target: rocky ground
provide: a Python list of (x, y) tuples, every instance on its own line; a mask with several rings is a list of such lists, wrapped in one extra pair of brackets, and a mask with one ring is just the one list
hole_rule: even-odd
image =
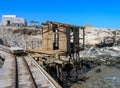
[(42, 47), (41, 46), (41, 30), (39, 29), (27, 27), (12, 27), (0, 26), (0, 44), (3, 44), (7, 46), (10, 46), (17, 47), (15, 46), (25, 48), (27, 49), (38, 48)]
[[(119, 88), (120, 86), (120, 69), (119, 69), (115, 67), (103, 66), (99, 66), (95, 68), (87, 73), (86, 76), (89, 77), (85, 82), (79, 82), (74, 84), (71, 88)], [(99, 72), (97, 72), (97, 69), (101, 69), (101, 71)]]
[(90, 61), (94, 61), (95, 64), (97, 64), (95, 68), (93, 68), (84, 75), (88, 78), (88, 79), (83, 82), (82, 81), (78, 81), (78, 82), (73, 84), (70, 88), (120, 88), (120, 48), (118, 47), (101, 47), (103, 48), (93, 47), (95, 48), (91, 47), (93, 48), (86, 48), (86, 50), (82, 51), (81, 51), (80, 55), (82, 60)]
[(114, 65), (118, 62), (119, 64), (120, 60), (120, 49), (117, 45), (116, 47), (109, 47), (95, 48), (88, 48), (83, 51), (80, 52), (80, 57), (85, 60), (94, 61), (99, 62), (97, 63), (108, 65), (112, 65), (110, 64)]

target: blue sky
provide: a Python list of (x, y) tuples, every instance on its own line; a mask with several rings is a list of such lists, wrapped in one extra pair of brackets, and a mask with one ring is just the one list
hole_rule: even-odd
[[(120, 30), (120, 0), (1, 0), (0, 3), (0, 17), (5, 14), (14, 14), (18, 16), (18, 17), (22, 17), (26, 19), (28, 22), (29, 24), (30, 20), (39, 20), (40, 23), (44, 22), (47, 20), (55, 21), (64, 23), (68, 23), (82, 26), (86, 24), (90, 24), (94, 26), (92, 27), (109, 28), (119, 28)], [(0, 19), (1, 21), (1, 17)]]

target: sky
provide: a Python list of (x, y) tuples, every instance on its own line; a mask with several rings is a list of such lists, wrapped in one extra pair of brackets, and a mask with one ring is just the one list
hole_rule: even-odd
[(93, 27), (104, 28), (115, 28), (120, 29), (120, 0), (0, 0), (0, 22), (2, 19), (2, 15), (16, 15), (21, 18), (25, 18), (26, 19), (28, 23), (32, 20), (37, 20), (41, 23), (47, 21), (47, 20), (64, 23), (77, 25), (82, 26), (89, 24), (93, 26)]

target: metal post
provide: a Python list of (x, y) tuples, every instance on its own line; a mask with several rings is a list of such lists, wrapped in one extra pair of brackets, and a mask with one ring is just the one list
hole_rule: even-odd
[(85, 46), (85, 27), (81, 28), (83, 29), (83, 50)]

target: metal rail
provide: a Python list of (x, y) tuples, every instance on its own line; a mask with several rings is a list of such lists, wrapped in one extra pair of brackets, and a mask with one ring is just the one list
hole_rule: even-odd
[[(21, 63), (18, 62), (18, 58), (15, 54), (13, 57), (14, 59), (15, 65), (14, 63), (15, 67), (14, 74), (15, 74), (14, 79), (14, 85), (13, 83), (14, 88), (19, 88), (20, 86), (19, 81), (20, 83), (19, 72), (20, 68), (19, 70), (19, 64)], [(18, 57), (22, 60), (20, 61), (23, 61), (24, 65), (23, 63), (24, 66), (22, 66), (26, 68), (26, 72), (30, 75), (30, 81), (32, 85), (32, 88), (38, 88), (38, 87), (33, 76), (29, 66), (25, 58), (23, 57)], [(11, 53), (10, 49), (8, 49), (10, 48), (2, 45), (0, 45), (0, 50), (6, 52), (7, 53)]]
[(33, 86), (33, 88), (38, 88), (34, 78), (31, 71), (27, 62), (24, 57), (22, 57), (28, 70), (31, 77), (30, 76)]
[(18, 65), (16, 55), (15, 57), (15, 88), (19, 88), (18, 83)]
[[(30, 75), (30, 80), (32, 84), (32, 88), (38, 88), (38, 87), (33, 76), (28, 64), (25, 58), (23, 57), (21, 57), (23, 60), (25, 64), (24, 66), (25, 66), (27, 70)], [(18, 64), (17, 57), (16, 55), (15, 58), (15, 88), (19, 88), (19, 73), (18, 75), (19, 71)]]
[(45, 78), (47, 78), (49, 81), (54, 87), (55, 88), (62, 88), (50, 75), (39, 65), (38, 64), (31, 56), (27, 57), (30, 58), (36, 66), (37, 67), (39, 71), (41, 71)]

